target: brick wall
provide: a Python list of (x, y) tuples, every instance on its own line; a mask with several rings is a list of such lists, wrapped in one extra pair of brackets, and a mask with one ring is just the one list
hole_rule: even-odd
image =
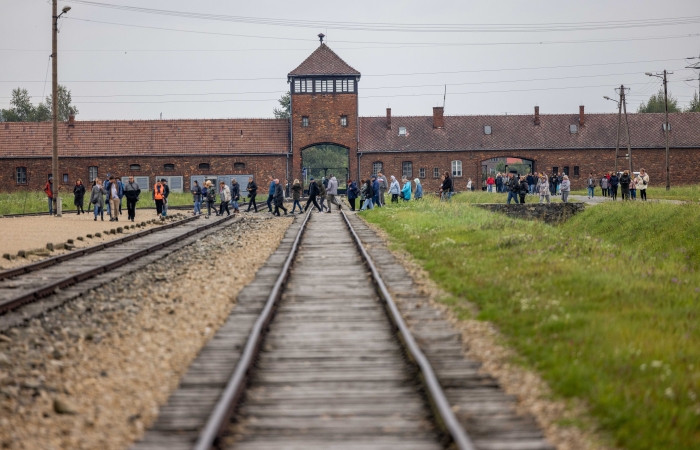
[[(152, 180), (157, 176), (183, 176), (184, 189), (188, 190), (190, 186), (190, 175), (223, 175), (252, 174), (259, 180), (266, 180), (268, 174), (281, 180), (285, 179), (287, 164), (287, 155), (253, 156), (238, 155), (232, 156), (185, 155), (169, 157), (146, 157), (142, 156), (126, 157), (66, 157), (59, 160), (61, 174), (68, 174), (69, 184), (61, 184), (61, 188), (71, 191), (76, 179), (81, 178), (86, 185), (88, 181), (88, 166), (98, 166), (98, 177), (104, 178), (108, 173), (117, 176), (148, 176)], [(47, 176), (51, 171), (51, 158), (5, 158), (0, 160), (0, 191), (41, 190), (46, 182)], [(15, 181), (15, 169), (20, 166), (27, 168), (28, 184), (18, 186)], [(199, 169), (199, 163), (210, 163), (210, 169)], [(234, 169), (234, 163), (245, 163), (245, 169)], [(174, 164), (175, 168), (171, 171), (164, 170), (164, 164)], [(140, 164), (140, 170), (129, 170), (131, 164)]]
[[(357, 173), (357, 145), (358, 119), (357, 94), (339, 93), (327, 94), (292, 94), (292, 136), (293, 160), (291, 178), (302, 178), (302, 165), (301, 150), (312, 145), (321, 143), (336, 144), (348, 148), (350, 174)], [(302, 116), (309, 116), (309, 127), (302, 127)], [(347, 127), (342, 127), (340, 121), (343, 115), (347, 116)]]

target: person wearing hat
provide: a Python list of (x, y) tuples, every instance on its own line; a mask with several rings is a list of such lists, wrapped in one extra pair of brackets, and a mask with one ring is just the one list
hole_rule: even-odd
[(307, 211), (309, 207), (312, 203), (320, 212), (323, 212), (321, 208), (316, 200), (316, 199), (320, 192), (318, 184), (315, 182), (314, 177), (311, 177), (309, 187), (309, 198), (305, 206), (304, 211)]
[(44, 188), (44, 192), (46, 193), (48, 200), (49, 215), (53, 215), (53, 188), (52, 177), (49, 177), (47, 182)]

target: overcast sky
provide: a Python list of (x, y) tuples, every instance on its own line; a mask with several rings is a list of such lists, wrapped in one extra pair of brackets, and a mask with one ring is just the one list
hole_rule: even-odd
[[(288, 90), (286, 76), (318, 46), (318, 32), (326, 33), (329, 46), (363, 75), (359, 84), (361, 116), (382, 115), (389, 106), (395, 115), (427, 115), (443, 101), (443, 92), (447, 84), (446, 114), (530, 114), (536, 104), (542, 113), (578, 113), (578, 104), (584, 104), (588, 112), (613, 112), (617, 106), (602, 97), (615, 95), (613, 88), (623, 83), (631, 88), (628, 109), (635, 111), (639, 103), (661, 87), (660, 79), (645, 77), (644, 72), (674, 71), (669, 88), (684, 105), (698, 88), (698, 73), (688, 69), (685, 58), (700, 55), (700, 0), (575, 1), (475, 0), (470, 1), (358, 0), (353, 2), (256, 0), (250, 1), (197, 0), (97, 0), (93, 2), (59, 1), (59, 7), (73, 7), (59, 25), (59, 83), (67, 85), (79, 110), (78, 120), (133, 119), (209, 118), (270, 117), (277, 98)], [(36, 104), (50, 92), (51, 0), (0, 0), (0, 108), (8, 108), (12, 88), (27, 88)], [(88, 3), (95, 3), (220, 16), (218, 20), (100, 7)], [(533, 31), (512, 30), (515, 24), (537, 29)], [(418, 31), (413, 24), (433, 27)]]

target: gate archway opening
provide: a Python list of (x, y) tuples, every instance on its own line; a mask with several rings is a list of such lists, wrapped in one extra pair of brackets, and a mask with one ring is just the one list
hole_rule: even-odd
[(329, 143), (313, 145), (302, 150), (301, 154), (303, 179), (304, 186), (308, 186), (310, 178), (313, 177), (317, 180), (321, 179), (328, 178), (332, 175), (336, 177), (339, 185), (338, 193), (345, 193), (346, 187), (346, 181), (349, 176), (349, 149), (343, 146)]
[(499, 173), (507, 175), (509, 173), (513, 173), (519, 175), (525, 175), (536, 172), (535, 161), (526, 158), (505, 156), (506, 157), (500, 157), (490, 158), (481, 162), (482, 172), (482, 186), (486, 185), (486, 179), (490, 176), (496, 177)]

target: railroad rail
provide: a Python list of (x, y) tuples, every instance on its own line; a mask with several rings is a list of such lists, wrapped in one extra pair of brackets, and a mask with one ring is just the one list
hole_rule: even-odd
[(430, 363), (414, 339), (380, 274), (346, 214), (309, 214), (296, 220), (278, 249), (259, 272), (255, 280), (239, 294), (233, 313), (195, 360), (144, 439), (133, 446), (133, 450), (234, 448), (247, 449), (280, 448), (321, 449), (356, 442), (369, 448), (439, 449), (448, 446), (464, 450), (476, 448), (452, 409)]
[(24, 266), (0, 272), (0, 315), (21, 306), (37, 301), (56, 292), (107, 272), (162, 249), (191, 236), (219, 225), (235, 217), (232, 215), (200, 224), (197, 217), (191, 217), (93, 246), (77, 250)]

